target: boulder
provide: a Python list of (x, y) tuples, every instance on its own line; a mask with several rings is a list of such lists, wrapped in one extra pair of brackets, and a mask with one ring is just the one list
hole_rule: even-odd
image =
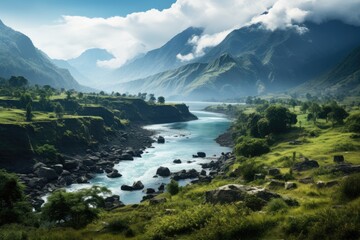
[(265, 201), (268, 201), (273, 198), (280, 198), (280, 195), (277, 194), (260, 187), (254, 187), (236, 184), (229, 184), (218, 188), (214, 190), (208, 191), (205, 194), (206, 202), (212, 203), (214, 204), (219, 203), (223, 204), (226, 203), (230, 203), (244, 200), (246, 196), (250, 195), (255, 196)]
[(339, 184), (338, 181), (334, 180), (332, 181), (327, 182), (321, 181), (317, 181), (316, 183), (316, 187), (319, 188), (329, 188)]
[(110, 178), (118, 178), (122, 176), (118, 171), (119, 170), (114, 169), (111, 173), (107, 174), (107, 177)]
[(46, 167), (40, 167), (36, 172), (39, 177), (42, 178), (46, 179), (48, 181), (54, 180), (58, 178), (58, 175), (54, 169)]
[(273, 168), (268, 170), (268, 174), (272, 176), (276, 176), (281, 174), (280, 169), (276, 168)]
[(63, 165), (64, 169), (67, 170), (72, 170), (78, 167), (79, 164), (78, 161), (74, 160), (65, 160), (64, 164)]
[(155, 205), (159, 204), (164, 203), (166, 202), (166, 198), (161, 198), (157, 199), (153, 198), (151, 200), (150, 198), (149, 204), (151, 205)]
[(132, 186), (134, 190), (142, 190), (144, 187), (143, 183), (141, 181), (137, 181), (133, 183), (133, 186)]
[(343, 163), (344, 164), (338, 164), (332, 167), (331, 171), (334, 173), (337, 172), (342, 172), (346, 174), (348, 174), (360, 172), (360, 165), (355, 165)]
[(59, 184), (64, 186), (68, 186), (74, 183), (74, 178), (72, 176), (68, 175), (63, 175), (59, 178), (58, 182)]
[(170, 176), (171, 173), (170, 172), (169, 168), (160, 166), (157, 170), (156, 174), (163, 177), (167, 177)]
[(144, 186), (141, 181), (138, 181), (134, 182), (132, 186), (127, 185), (123, 185), (121, 186), (121, 190), (126, 191), (142, 190), (144, 187)]
[(124, 153), (117, 158), (122, 161), (123, 160), (131, 161), (134, 160), (133, 156), (132, 155), (127, 153)]
[(306, 177), (298, 180), (300, 181), (298, 182), (305, 184), (310, 184), (314, 182), (313, 178), (311, 177)]
[(344, 156), (342, 155), (336, 155), (333, 157), (333, 161), (336, 163), (343, 163), (344, 161)]
[(133, 191), (134, 190), (132, 186), (126, 185), (122, 185), (121, 188), (121, 190), (126, 191)]
[(295, 189), (297, 187), (296, 183), (292, 182), (285, 182), (285, 188), (286, 190)]
[(201, 176), (206, 176), (207, 174), (205, 170), (202, 170), (200, 173)]
[(315, 168), (318, 168), (319, 166), (318, 162), (314, 160), (307, 160), (297, 163), (296, 162), (292, 168), (294, 170), (300, 171), (304, 171)]
[(164, 144), (165, 142), (165, 138), (161, 136), (159, 136), (157, 140), (158, 143), (160, 144)]
[(164, 191), (165, 189), (165, 184), (163, 183), (159, 186), (158, 190), (160, 191)]
[(206, 157), (206, 153), (202, 152), (197, 152), (197, 156), (201, 158), (205, 158)]
[(57, 164), (51, 167), (55, 170), (58, 175), (60, 175), (63, 171), (63, 165), (61, 164)]
[(155, 189), (152, 188), (148, 188), (144, 190), (145, 194), (151, 194), (155, 193)]
[(273, 178), (268, 185), (269, 188), (277, 188), (279, 187), (284, 188), (285, 186), (285, 182), (277, 180), (273, 180)]
[(95, 162), (93, 160), (89, 159), (85, 159), (82, 161), (83, 165), (88, 166), (94, 166), (95, 164)]
[(46, 167), (46, 165), (45, 164), (41, 162), (36, 162), (38, 163), (34, 164), (33, 169), (35, 170), (41, 167)]
[(178, 181), (178, 180), (197, 178), (199, 177), (199, 173), (194, 169), (193, 169), (189, 170), (190, 171), (183, 170), (179, 172), (174, 173), (172, 177), (174, 180)]
[(172, 162), (176, 164), (181, 164), (182, 163), (180, 159), (176, 159)]
[(85, 176), (81, 176), (77, 178), (76, 181), (77, 183), (81, 184), (85, 183), (89, 183), (88, 180), (89, 179)]

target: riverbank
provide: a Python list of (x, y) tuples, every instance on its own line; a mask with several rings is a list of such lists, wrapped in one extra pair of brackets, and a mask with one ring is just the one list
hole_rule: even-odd
[(26, 174), (18, 174), (19, 178), (26, 187), (25, 191), (34, 207), (39, 208), (43, 202), (41, 197), (57, 189), (67, 187), (75, 183), (87, 183), (98, 174), (105, 173), (111, 178), (122, 177), (114, 167), (117, 164), (121, 161), (132, 161), (137, 157), (141, 157), (145, 149), (150, 147), (154, 140), (152, 137), (155, 132), (145, 129), (140, 125), (133, 124), (125, 127), (121, 130), (117, 131), (110, 135), (106, 142), (102, 142), (89, 148), (85, 148), (76, 152), (64, 152), (61, 156), (61, 163), (56, 164), (50, 163), (45, 163), (38, 161), (33, 167), (33, 172)]

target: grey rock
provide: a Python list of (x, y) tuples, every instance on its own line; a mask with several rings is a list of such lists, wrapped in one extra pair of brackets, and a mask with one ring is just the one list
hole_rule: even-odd
[(285, 182), (285, 189), (288, 190), (297, 188), (297, 184), (293, 182)]
[(38, 176), (47, 180), (48, 181), (54, 180), (58, 178), (58, 175), (54, 169), (46, 167), (41, 167), (36, 171), (38, 172), (36, 172)]
[(167, 177), (170, 176), (171, 173), (170, 172), (169, 168), (160, 166), (157, 170), (156, 174), (163, 177)]
[(318, 162), (314, 160), (307, 160), (297, 163), (296, 162), (292, 168), (294, 170), (300, 171), (304, 171), (315, 168), (318, 168), (319, 166)]
[(343, 155), (336, 155), (333, 157), (333, 161), (336, 163), (343, 163), (344, 161), (345, 160)]
[(165, 138), (163, 136), (159, 136), (157, 140), (158, 143), (160, 144), (164, 144), (165, 142)]
[(197, 152), (197, 156), (201, 158), (205, 158), (206, 157), (206, 153), (204, 152)]
[(183, 162), (179, 159), (176, 159), (172, 162), (176, 164), (181, 164)]

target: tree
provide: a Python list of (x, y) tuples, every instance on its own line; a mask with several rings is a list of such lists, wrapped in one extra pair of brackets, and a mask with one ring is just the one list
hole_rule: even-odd
[(155, 94), (149, 94), (149, 101), (148, 102), (152, 104), (156, 101), (156, 99), (154, 95)]
[(64, 113), (64, 109), (62, 105), (60, 103), (56, 103), (55, 106), (54, 110), (57, 117), (58, 118), (62, 118)]
[(78, 98), (81, 99), (84, 97), (84, 94), (81, 92), (78, 93)]
[(31, 103), (28, 103), (26, 107), (26, 121), (30, 122), (31, 120), (32, 122), (32, 107)]
[(269, 152), (271, 150), (270, 149), (265, 139), (245, 139), (235, 146), (235, 150), (238, 154), (247, 157), (259, 156), (261, 155)]
[(19, 88), (20, 87), (24, 87), (28, 84), (28, 80), (22, 76), (11, 76), (9, 80), (8, 81), (10, 86), (13, 87)]
[(32, 213), (30, 204), (26, 201), (25, 196), (23, 192), (24, 187), (18, 180), (17, 176), (14, 174), (8, 173), (4, 170), (0, 170), (0, 225), (17, 222), (23, 222), (27, 220)]
[(165, 102), (165, 98), (163, 96), (159, 96), (157, 102), (161, 104), (164, 104)]
[(316, 103), (314, 102), (310, 105), (309, 110), (312, 115), (312, 118), (314, 122), (315, 123), (321, 110), (321, 107)]
[(25, 108), (26, 108), (29, 103), (32, 103), (32, 99), (29, 93), (25, 93), (21, 95), (20, 98), (20, 102), (22, 107)]
[(99, 209), (105, 206), (104, 198), (100, 194), (108, 194), (111, 192), (109, 190), (103, 187), (94, 186), (89, 189), (82, 189), (76, 192), (67, 192), (61, 189), (56, 191), (51, 195), (49, 197), (47, 202), (42, 209), (42, 217), (47, 220), (57, 223), (62, 223), (66, 226), (70, 226), (76, 228), (84, 227), (89, 223), (98, 217)]
[(178, 182), (172, 179), (170, 183), (166, 185), (166, 190), (172, 195), (176, 195), (179, 191), (179, 187)]
[(262, 118), (257, 122), (257, 126), (258, 132), (260, 136), (260, 137), (264, 137), (268, 135), (269, 133), (270, 135), (270, 131), (269, 122), (266, 118)]
[(272, 133), (278, 133), (285, 132), (289, 126), (290, 127), (292, 124), (296, 124), (297, 120), (297, 115), (293, 113), (292, 113), (286, 108), (279, 105), (273, 105), (266, 109), (266, 111), (265, 116), (269, 123), (269, 131)]

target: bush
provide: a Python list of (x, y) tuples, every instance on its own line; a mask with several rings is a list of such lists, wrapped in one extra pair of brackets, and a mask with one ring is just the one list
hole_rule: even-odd
[(294, 217), (289, 217), (285, 223), (283, 229), (288, 238), (292, 237), (298, 239), (315, 239), (313, 240), (322, 239), (332, 239), (336, 240), (341, 239), (358, 239), (360, 236), (360, 206), (353, 206), (342, 209), (327, 209), (320, 211), (315, 214), (311, 214)]
[(349, 131), (351, 132), (360, 133), (360, 113), (356, 113), (358, 114), (354, 114), (350, 116), (349, 116), (346, 122), (346, 125)]
[(253, 138), (248, 140), (246, 139), (243, 140), (243, 141), (236, 145), (235, 150), (238, 155), (241, 155), (247, 157), (259, 156), (263, 154), (267, 153), (271, 150), (270, 149), (265, 139), (255, 139)]
[(172, 179), (170, 183), (166, 185), (166, 190), (172, 195), (176, 195), (179, 191), (179, 186), (177, 181), (173, 180)]
[(254, 211), (259, 211), (266, 205), (266, 201), (257, 197), (253, 195), (246, 195), (244, 201), (245, 206), (249, 208)]
[(267, 211), (270, 212), (283, 212), (287, 211), (288, 207), (288, 206), (284, 200), (280, 198), (273, 198), (267, 205)]
[(360, 173), (353, 175), (348, 177), (344, 180), (340, 186), (340, 191), (343, 198), (351, 200), (356, 198), (360, 196)]
[(101, 194), (109, 193), (109, 190), (95, 186), (89, 189), (82, 189), (77, 192), (65, 192), (65, 190), (56, 190), (53, 194), (49, 196), (48, 201), (42, 209), (42, 215), (43, 219), (53, 222), (58, 223), (63, 223), (63, 225), (68, 226), (75, 228), (80, 228), (85, 226), (93, 220), (98, 217), (99, 209), (105, 205), (104, 200), (100, 195)]
[(31, 206), (26, 200), (23, 192), (24, 186), (20, 184), (16, 175), (0, 170), (0, 226), (5, 224), (14, 223), (22, 223), (26, 222), (30, 223), (32, 218)]
[(259, 166), (255, 164), (255, 163), (251, 161), (252, 162), (247, 162), (242, 164), (238, 169), (241, 174), (243, 177), (243, 179), (249, 182), (254, 180), (254, 178), (255, 174), (260, 173), (266, 174), (262, 166)]
[(38, 146), (35, 151), (37, 154), (47, 159), (51, 160), (55, 160), (57, 159), (59, 154), (57, 150), (53, 145), (45, 144), (41, 146)]

